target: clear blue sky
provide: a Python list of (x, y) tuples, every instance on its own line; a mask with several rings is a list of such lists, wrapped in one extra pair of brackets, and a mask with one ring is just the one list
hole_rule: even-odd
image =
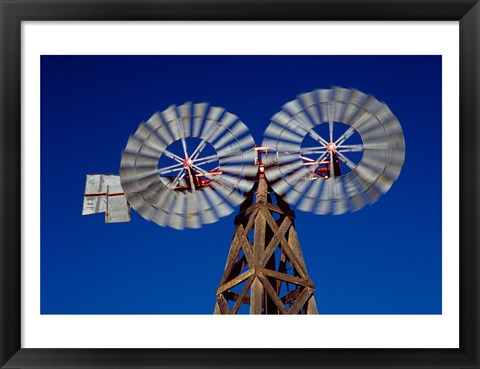
[[(320, 314), (441, 314), (441, 105), (441, 56), (41, 56), (41, 314), (212, 314), (215, 302), (215, 291), (221, 278), (234, 229), (233, 222), (235, 213), (201, 229), (180, 231), (161, 227), (144, 219), (133, 210), (131, 223), (104, 224), (104, 214), (81, 216), (86, 173), (118, 173), (122, 150), (140, 122), (171, 105), (187, 102), (208, 102), (237, 115), (250, 129), (255, 140), (259, 145), (272, 115), (300, 93), (333, 86), (359, 89), (385, 102), (399, 119), (405, 135), (406, 157), (402, 172), (390, 190), (376, 203), (357, 212), (338, 216), (321, 216), (296, 210), (296, 225), (308, 271), (316, 286), (315, 298)], [(197, 245), (207, 245), (207, 253)]]

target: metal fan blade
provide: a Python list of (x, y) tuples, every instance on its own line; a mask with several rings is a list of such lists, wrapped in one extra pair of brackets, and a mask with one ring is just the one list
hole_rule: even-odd
[(211, 142), (212, 146), (213, 146), (218, 150), (225, 146), (226, 145), (233, 140), (236, 140), (241, 137), (244, 133), (248, 132), (248, 129), (244, 123), (240, 121), (236, 121), (238, 122), (232, 127), (228, 129), (223, 136), (220, 137), (220, 139), (214, 142)]
[(143, 140), (148, 140), (153, 142), (161, 147), (165, 147), (169, 145), (175, 141), (174, 138), (166, 127), (167, 124), (163, 120), (160, 113), (155, 113), (151, 118), (144, 123), (139, 125), (138, 129), (135, 133), (135, 136)]
[(185, 228), (189, 228), (196, 229), (201, 228), (202, 224), (202, 219), (200, 215), (201, 214), (187, 214), (185, 217)]
[(163, 227), (166, 227), (167, 225), (168, 217), (168, 213), (167, 213), (161, 209), (157, 209), (151, 218), (151, 222), (152, 221), (159, 225)]
[(152, 147), (142, 141), (134, 136), (130, 136), (124, 151), (132, 153), (137, 154), (141, 152), (143, 156), (146, 156), (154, 158), (159, 158), (162, 152), (163, 148), (157, 147)]
[(352, 125), (353, 120), (357, 115), (359, 113), (364, 102), (369, 96), (357, 90), (352, 89), (350, 95), (349, 100), (345, 108), (344, 114), (341, 121), (347, 124)]
[(329, 181), (320, 178), (315, 180), (312, 180), (310, 185), (307, 191), (303, 196), (301, 200), (298, 205), (299, 209), (306, 212), (312, 212), (317, 201), (321, 189), (324, 182)]
[(219, 167), (219, 171), (226, 173), (242, 176), (252, 177), (256, 175), (258, 171), (258, 166), (252, 165), (224, 165), (226, 166), (221, 166)]
[(225, 109), (220, 107), (218, 107), (210, 106), (210, 108), (207, 114), (207, 119), (211, 120), (214, 122), (219, 122), (221, 117), (225, 112)]
[(268, 136), (279, 138), (297, 143), (301, 142), (302, 141), (304, 137), (296, 134), (288, 130), (284, 127), (282, 127), (272, 124), (270, 124), (267, 128), (264, 134)]
[(254, 163), (256, 158), (257, 158), (257, 153), (254, 149), (249, 151), (245, 151), (238, 154), (231, 154), (223, 155), (219, 157), (219, 163), (223, 165), (225, 164), (234, 163), (248, 163), (246, 164)]
[[(215, 189), (224, 199), (228, 200), (229, 203), (235, 206), (240, 204), (244, 201), (245, 197), (245, 196), (241, 194), (234, 189), (231, 189), (223, 187), (215, 183), (210, 184), (214, 190)], [(247, 189), (245, 192), (249, 191), (253, 186), (253, 182), (252, 181), (250, 185), (246, 183), (248, 181), (242, 181)]]
[(172, 191), (165, 186), (162, 182), (158, 182), (160, 183), (153, 184), (146, 189), (142, 194), (143, 198), (154, 207), (158, 209), (162, 209), (166, 211), (168, 210), (168, 204), (167, 199), (171, 194)]
[(332, 196), (334, 191), (333, 188), (333, 184), (336, 178), (329, 178), (324, 181), (325, 183), (322, 189), (319, 197), (317, 206), (314, 210), (315, 214), (320, 214), (322, 215), (330, 213), (332, 208), (334, 197)]
[(224, 115), (221, 118), (218, 122), (218, 124), (217, 128), (210, 136), (208, 140), (210, 142), (214, 142), (231, 126), (240, 119), (238, 117), (232, 114), (225, 111)]
[(121, 184), (124, 192), (135, 192), (142, 191), (150, 185), (159, 177), (157, 172), (148, 176), (145, 172), (145, 177), (137, 177), (139, 176), (132, 177), (128, 177), (124, 178), (126, 169), (128, 171), (129, 167), (125, 169), (120, 169), (120, 175), (122, 179)]
[[(282, 183), (282, 182), (286, 184), (287, 188), (281, 190), (288, 190), (289, 187), (292, 190), (287, 192), (284, 198), (285, 201), (292, 205), (296, 205), (300, 198), (302, 197), (311, 181), (306, 179), (302, 179), (304, 180), (299, 180), (293, 188), (292, 189), (290, 185), (283, 181), (276, 183)], [(273, 189), (273, 184), (272, 187)]]
[(194, 116), (193, 118), (192, 137), (200, 137), (201, 131), (203, 126), (204, 118), (205, 120), (207, 109), (208, 111), (209, 104), (205, 103), (201, 103), (197, 104), (193, 104), (193, 112)]
[(120, 171), (121, 179), (122, 186), (147, 178), (151, 181), (154, 181), (158, 176), (158, 171), (154, 168), (143, 168), (127, 167), (123, 167), (118, 171)]
[(293, 100), (283, 105), (282, 109), (287, 112), (292, 116), (294, 116), (300, 112), (304, 110), (304, 107), (300, 104), (298, 100)]
[(143, 202), (143, 204), (136, 208), (135, 209), (143, 218), (149, 220), (149, 221), (152, 220), (157, 210), (154, 208), (149, 204), (145, 202)]
[(179, 230), (183, 230), (185, 227), (185, 217), (181, 215), (174, 213), (169, 215), (167, 225), (172, 228)]
[(336, 122), (342, 122), (346, 111), (351, 94), (351, 90), (339, 87), (333, 87), (333, 99), (334, 103), (333, 120)]
[[(282, 195), (287, 192), (290, 187), (296, 188), (297, 183), (303, 179), (306, 179), (309, 174), (308, 170), (302, 167), (295, 171), (290, 175), (285, 177), (281, 180), (271, 185), (273, 189), (274, 188), (276, 193)], [(266, 177), (271, 181), (270, 177), (266, 172)], [(281, 172), (280, 175), (281, 177)]]
[(207, 188), (206, 188), (202, 191), (197, 191), (197, 194), (196, 194), (201, 212), (200, 212), (203, 224), (209, 224), (214, 223), (218, 220), (217, 216), (216, 216), (212, 206), (208, 204), (208, 201), (205, 194), (204, 195), (204, 191), (206, 192), (211, 189)]
[(233, 188), (237, 188), (245, 192), (248, 192), (251, 188), (253, 186), (253, 182), (246, 179), (237, 178), (227, 175), (219, 174), (221, 175), (217, 175), (210, 177), (212, 179), (219, 184), (222, 185), (224, 184), (226, 187)]
[(132, 168), (134, 167), (141, 168), (139, 167), (148, 168), (157, 168), (159, 159), (157, 157), (153, 157), (145, 156), (141, 153), (136, 154), (124, 151), (121, 158), (121, 167), (128, 167)]
[(192, 104), (191, 102), (187, 102), (177, 107), (177, 114), (183, 124), (183, 128), (185, 136), (186, 137), (190, 137), (192, 133), (191, 131), (192, 123)]
[(300, 145), (298, 144), (289, 143), (270, 138), (264, 138), (262, 145), (263, 146), (274, 149), (277, 151), (290, 153), (295, 152), (299, 152), (300, 150)]
[(308, 93), (304, 93), (298, 96), (298, 98), (302, 103), (314, 124), (315, 125), (317, 125), (321, 123), (320, 113), (319, 113), (317, 104), (316, 103), (316, 95), (313, 91)]
[(214, 146), (217, 149), (217, 153), (221, 156), (231, 155), (232, 154), (241, 152), (245, 150), (246, 149), (251, 149), (254, 145), (254, 141), (252, 137), (253, 136), (248, 135), (238, 140), (233, 143), (222, 148), (218, 148)]
[(215, 191), (208, 187), (207, 186), (204, 190), (204, 191), (209, 201), (213, 206), (213, 208), (218, 217), (224, 217), (229, 215), (233, 212), (233, 208), (230, 207)]
[(179, 141), (182, 137), (182, 136), (179, 125), (179, 119), (177, 115), (177, 108), (175, 105), (171, 105), (165, 110), (161, 113), (162, 118), (165, 122), (166, 123), (164, 127), (166, 127), (174, 139), (174, 141)]
[(376, 150), (375, 152), (369, 151), (365, 152), (363, 156), (361, 161), (361, 165), (365, 166), (374, 171), (378, 173), (382, 173), (387, 165), (388, 163), (388, 152)]
[(291, 121), (293, 119), (291, 115), (286, 112), (282, 110), (274, 115), (271, 119), (271, 123), (275, 123), (280, 126), (287, 126)]
[(358, 166), (352, 170), (355, 174), (370, 184), (374, 183), (379, 174), (372, 170), (362, 165)]
[(350, 207), (352, 211), (356, 211), (364, 207), (367, 203), (362, 196), (364, 189), (356, 177), (353, 176), (353, 172), (350, 172), (343, 178), (344, 182), (344, 189), (345, 195), (349, 200)]
[(284, 164), (294, 162), (300, 163), (301, 159), (300, 155), (297, 153), (293, 154), (284, 154), (278, 155), (277, 163), (280, 164)]
[(381, 175), (380, 175), (374, 185), (381, 193), (385, 193), (390, 189), (393, 184), (393, 180), (385, 176)]
[(269, 181), (273, 182), (279, 178), (292, 172), (293, 171), (303, 168), (302, 163), (300, 160), (299, 162), (287, 164), (279, 166), (269, 168), (265, 168), (265, 175)]
[(333, 201), (332, 208), (332, 214), (335, 215), (340, 215), (345, 213), (348, 211), (348, 207), (343, 186), (343, 182), (342, 177), (335, 177), (333, 182), (334, 192), (336, 197)]
[[(150, 148), (162, 152), (169, 144), (173, 143), (173, 139), (171, 136), (163, 135), (161, 137), (157, 136), (157, 131), (152, 131), (146, 124), (141, 124), (138, 128), (134, 135), (135, 138), (142, 142), (142, 146), (146, 146)], [(165, 129), (165, 127), (163, 126), (157, 129), (160, 130)]]

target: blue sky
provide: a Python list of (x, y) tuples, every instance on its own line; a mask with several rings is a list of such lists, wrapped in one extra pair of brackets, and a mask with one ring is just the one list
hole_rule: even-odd
[(320, 314), (441, 314), (441, 106), (441, 56), (41, 56), (41, 314), (212, 314), (215, 302), (215, 291), (221, 278), (234, 229), (233, 220), (236, 213), (197, 230), (177, 230), (160, 227), (144, 219), (133, 210), (131, 223), (105, 224), (103, 214), (81, 216), (86, 173), (118, 173), (121, 152), (141, 121), (173, 104), (208, 102), (237, 115), (249, 128), (256, 142), (260, 144), (271, 117), (287, 102), (304, 92), (334, 86), (359, 89), (385, 102), (400, 121), (405, 135), (406, 155), (402, 172), (390, 190), (374, 204), (354, 213), (321, 216), (296, 210), (296, 226), (308, 271), (316, 287), (315, 298)]

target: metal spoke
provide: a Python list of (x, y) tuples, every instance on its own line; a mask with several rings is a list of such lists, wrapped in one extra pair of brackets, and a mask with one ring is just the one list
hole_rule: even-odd
[(342, 153), (338, 152), (339, 158), (351, 169), (353, 169), (358, 166), (354, 163), (344, 155)]
[(333, 119), (333, 112), (331, 108), (332, 105), (330, 101), (328, 104), (329, 126), (329, 134), (330, 142), (333, 142), (333, 130), (334, 126)]
[(352, 127), (349, 127), (335, 142), (335, 144), (337, 147), (342, 145), (356, 130)]
[(324, 146), (328, 145), (328, 142), (324, 139), (312, 129), (308, 133), (313, 139), (321, 144), (325, 145)]
[(207, 136), (203, 138), (202, 138), (201, 142), (200, 142), (192, 153), (192, 160), (196, 160), (196, 159), (206, 146), (207, 142), (211, 136), (212, 136), (216, 129), (215, 125), (214, 127), (213, 125)]
[(363, 152), (364, 148), (363, 144), (359, 144), (355, 145), (343, 145), (337, 146), (337, 151), (340, 152)]
[(162, 153), (163, 154), (173, 160), (178, 162), (179, 163), (183, 165), (183, 159), (175, 154), (172, 153), (166, 149), (164, 149)]
[(316, 165), (309, 168), (310, 172), (312, 172), (316, 171), (321, 164), (323, 164), (322, 161), (326, 156), (328, 152), (329, 151), (326, 151), (315, 160)]
[(183, 125), (182, 125), (177, 116), (175, 116), (175, 120), (179, 129), (180, 135), (181, 140), (184, 153), (185, 157), (185, 159), (189, 157), (188, 154), (187, 146), (185, 138), (185, 134)]
[(177, 188), (176, 187), (181, 179), (185, 176), (186, 172), (183, 167), (182, 169), (178, 174), (172, 183), (169, 185), (171, 189)]
[(183, 163), (178, 163), (180, 164), (176, 164), (166, 167), (160, 168), (158, 169), (159, 173), (159, 175), (161, 175), (177, 171), (177, 170), (181, 170), (181, 167), (183, 167)]
[(329, 172), (329, 176), (330, 178), (334, 178), (334, 166), (335, 164), (334, 153), (333, 151), (329, 151), (330, 161)]
[(193, 195), (195, 196), (196, 195), (196, 191), (195, 184), (193, 180), (193, 175), (190, 167), (187, 168), (189, 174), (189, 178), (191, 190)]
[(201, 158), (195, 159), (195, 163), (198, 165), (199, 164), (205, 164), (217, 161), (219, 160), (217, 153), (212, 155)]
[(300, 148), (300, 153), (303, 155), (307, 155), (323, 153), (325, 151), (326, 147), (324, 144), (323, 146), (315, 147), (310, 147)]

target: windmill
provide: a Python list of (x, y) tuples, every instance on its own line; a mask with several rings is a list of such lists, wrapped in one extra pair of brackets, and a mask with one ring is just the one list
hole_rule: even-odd
[(294, 224), (295, 215), (290, 206), (306, 212), (338, 215), (355, 211), (375, 202), (388, 191), (399, 175), (404, 161), (405, 144), (402, 129), (398, 120), (386, 105), (372, 96), (353, 89), (335, 87), (302, 94), (282, 107), (281, 111), (274, 115), (265, 131), (262, 145), (256, 145), (246, 125), (235, 115), (222, 108), (203, 103), (172, 106), (140, 124), (136, 132), (130, 137), (122, 154), (119, 175), (87, 175), (83, 214), (106, 212), (106, 222), (130, 221), (130, 206), (143, 217), (160, 225), (178, 229), (197, 228), (229, 215), (240, 205), (240, 210), (234, 220), (235, 228), (223, 274), (216, 293), (215, 314), (236, 314), (246, 310), (252, 314), (317, 314), (313, 281), (309, 277)]

